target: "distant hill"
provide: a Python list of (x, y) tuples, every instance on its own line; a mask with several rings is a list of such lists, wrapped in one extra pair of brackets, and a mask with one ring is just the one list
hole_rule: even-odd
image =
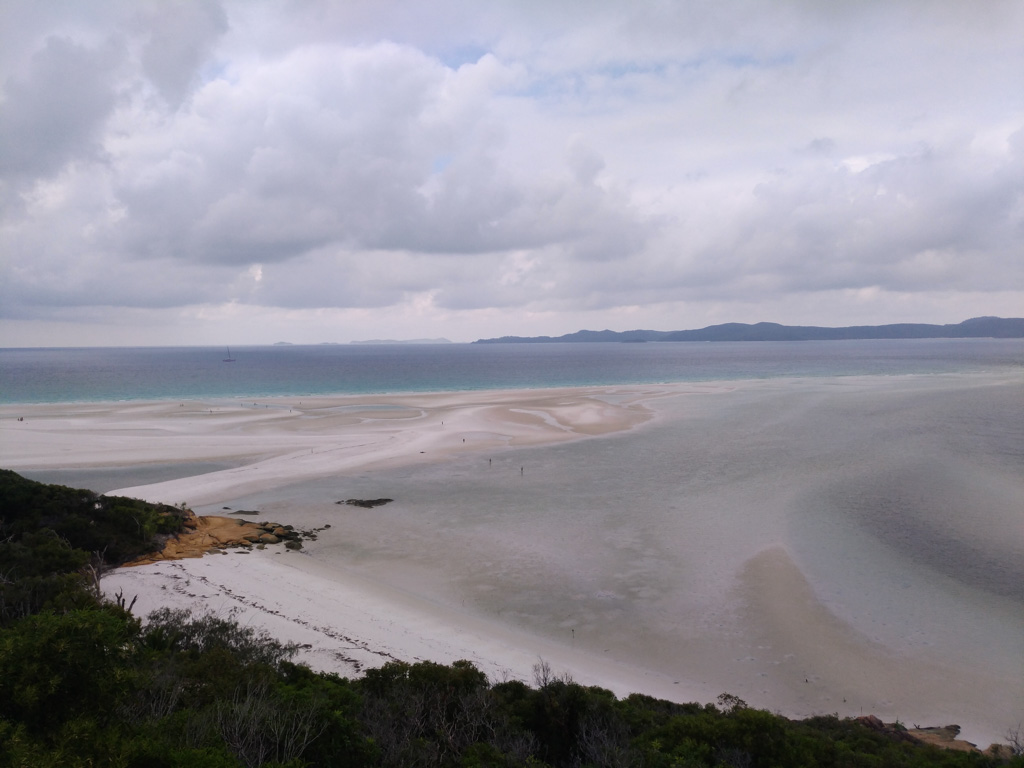
[(636, 330), (617, 332), (608, 330), (598, 331), (583, 330), (557, 337), (544, 336), (528, 337), (509, 336), (479, 340), (473, 343), (553, 343), (576, 342), (644, 342), (667, 341), (697, 342), (710, 341), (804, 341), (827, 340), (956, 338), (1024, 338), (1024, 318), (977, 317), (955, 324), (940, 325), (907, 323), (873, 326), (826, 327), (810, 326), (789, 326), (765, 322), (755, 324), (731, 323), (710, 326), (695, 330), (668, 331)]

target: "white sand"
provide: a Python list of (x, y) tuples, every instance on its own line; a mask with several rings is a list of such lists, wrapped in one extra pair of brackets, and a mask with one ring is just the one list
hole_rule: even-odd
[(463, 658), (472, 661), (494, 681), (517, 679), (532, 683), (532, 669), (542, 658), (559, 674), (568, 673), (580, 683), (608, 688), (621, 695), (640, 690), (662, 697), (683, 700), (709, 700), (716, 695), (697, 685), (682, 688), (658, 673), (600, 657), (481, 618), (349, 573), (340, 578), (338, 569), (324, 568), (310, 555), (269, 548), (247, 554), (208, 555), (201, 559), (158, 563), (137, 568), (121, 569), (103, 579), (107, 595), (139, 596), (134, 612), (143, 615), (160, 606), (209, 609), (223, 615), (234, 610), (240, 622), (265, 628), (276, 638), (302, 646), (296, 659), (319, 669), (351, 677), (390, 660), (452, 662)]
[[(305, 647), (299, 657), (316, 668), (352, 675), (391, 659), (448, 661), (469, 658), (494, 679), (531, 679), (531, 667), (542, 657), (559, 673), (624, 694), (635, 691), (679, 701), (711, 701), (725, 690), (789, 715), (870, 713), (923, 725), (961, 724), (966, 738), (984, 743), (1001, 739), (1024, 705), (1024, 685), (1019, 674), (1000, 674), (978, 663), (888, 646), (839, 619), (816, 594), (780, 539), (738, 519), (734, 548), (706, 557), (695, 598), (649, 599), (641, 595), (635, 612), (606, 609), (622, 596), (603, 589), (578, 601), (596, 605), (591, 624), (567, 622), (557, 633), (537, 630), (536, 619), (512, 602), (491, 610), (460, 598), (456, 570), (438, 558), (461, 557), (457, 548), (476, 546), (488, 577), (479, 588), (500, 589), (513, 557), (544, 574), (544, 557), (558, 557), (559, 534), (531, 531), (489, 542), (487, 529), (452, 534), (453, 550), (438, 545), (447, 534), (429, 531), (432, 520), (410, 522), (410, 532), (393, 530), (395, 557), (366, 563), (347, 555), (361, 542), (338, 542), (339, 533), (390, 536), (353, 515), (350, 527), (297, 553), (275, 548), (118, 570), (104, 578), (104, 591), (138, 597), (137, 614), (165, 605), (240, 611), (240, 618)], [(512, 457), (509, 450), (585, 440), (613, 440), (665, 420), (659, 401), (696, 396), (688, 413), (723, 407), (723, 399), (802, 386), (798, 383), (725, 383), (502, 392), (270, 399), (257, 402), (62, 404), (0, 407), (0, 466), (12, 469), (72, 469), (218, 461), (236, 465), (229, 469), (115, 492), (168, 504), (184, 502), (207, 513), (303, 481), (353, 477), (377, 469), (453, 464), (471, 457)], [(787, 498), (787, 490), (760, 486), (729, 493), (728, 504), (751, 504), (760, 496)], [(566, 574), (587, 582), (586, 546), (574, 541), (565, 555), (584, 559), (563, 564)], [(616, 529), (613, 548), (632, 547), (628, 526)], [(285, 521), (310, 526), (319, 520), (313, 512)], [(652, 616), (664, 606), (681, 606), (679, 617)], [(703, 592), (723, 605), (698, 612)]]
[[(554, 390), (312, 398), (275, 398), (243, 403), (120, 403), (7, 406), (0, 408), (0, 466), (10, 469), (75, 468), (221, 460), (239, 462), (239, 468), (142, 487), (118, 489), (118, 493), (157, 502), (204, 505), (310, 478), (405, 464), (440, 461), (463, 452), (491, 451), (508, 446), (537, 445), (614, 432), (642, 423), (652, 415), (638, 403), (664, 394), (664, 389), (608, 390)], [(615, 396), (615, 405), (599, 398), (605, 393)]]

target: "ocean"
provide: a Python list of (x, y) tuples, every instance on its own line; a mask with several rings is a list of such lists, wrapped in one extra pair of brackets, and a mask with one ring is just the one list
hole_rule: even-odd
[(873, 340), (828, 342), (622, 343), (259, 346), (233, 348), (234, 362), (225, 363), (226, 349), (209, 347), (77, 348), (0, 349), (0, 403), (76, 402), (478, 390), (771, 378), (981, 372), (1024, 369), (1024, 339)]

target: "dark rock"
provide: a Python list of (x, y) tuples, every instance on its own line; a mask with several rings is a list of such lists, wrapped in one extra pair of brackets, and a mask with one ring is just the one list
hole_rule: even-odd
[(387, 498), (380, 498), (378, 499), (349, 499), (336, 502), (336, 504), (345, 504), (365, 508), (372, 508), (385, 505), (393, 501), (393, 499)]
[(874, 730), (885, 730), (886, 728), (885, 724), (875, 715), (869, 715), (865, 716), (856, 717), (856, 721)]

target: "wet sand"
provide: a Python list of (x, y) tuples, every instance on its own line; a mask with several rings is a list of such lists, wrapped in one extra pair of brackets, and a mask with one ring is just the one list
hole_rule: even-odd
[[(352, 675), (390, 659), (473, 660), (494, 679), (526, 679), (539, 657), (583, 683), (684, 701), (712, 701), (724, 690), (787, 715), (871, 713), (911, 725), (961, 724), (964, 737), (985, 745), (1016, 725), (1024, 700), (1017, 636), (1022, 627), (1017, 596), (991, 593), (935, 572), (828, 517), (803, 518), (863, 468), (844, 453), (868, 413), (932, 397), (1015, 397), (1022, 382), (973, 377), (901, 377), (897, 380), (867, 379), (739, 382), (507, 392), (276, 399), (254, 402), (124, 403), (0, 407), (0, 467), (33, 472), (117, 473), (117, 477), (169, 476), (179, 464), (186, 476), (120, 488), (117, 493), (170, 503), (186, 502), (201, 514), (225, 514), (222, 508), (262, 510), (265, 518), (298, 527), (332, 526), (298, 553), (277, 548), (121, 569), (103, 580), (106, 592), (139, 596), (136, 613), (171, 604), (240, 611), (241, 618), (304, 646), (299, 656), (315, 667)], [(986, 520), (1003, 547), (997, 566), (1017, 556), (1013, 513), (998, 505), (1021, 489), (1000, 453), (970, 445), (987, 476), (1007, 486)], [(885, 568), (829, 571), (845, 549), (848, 557), (878, 558), (904, 581), (901, 595), (883, 594), (871, 577)], [(394, 496), (396, 503), (370, 511), (334, 504), (340, 498)], [(929, 640), (918, 644), (890, 627), (901, 614)], [(862, 440), (874, 440), (891, 420), (882, 412)], [(996, 653), (964, 655), (981, 636)], [(820, 413), (850, 427), (839, 434)], [(195, 476), (189, 467), (226, 467)]]
[(655, 387), (631, 391), (608, 387), (607, 396), (596, 390), (545, 390), (319, 398), (273, 398), (255, 402), (155, 402), (2, 406), (0, 410), (4, 431), (0, 445), (0, 462), (4, 468), (45, 470), (193, 462), (230, 462), (239, 465), (230, 469), (137, 487), (116, 488), (119, 493), (154, 501), (176, 498), (195, 507), (309, 478), (441, 460), (457, 454), (556, 442), (620, 431), (647, 420), (652, 414), (637, 403), (664, 394)]

